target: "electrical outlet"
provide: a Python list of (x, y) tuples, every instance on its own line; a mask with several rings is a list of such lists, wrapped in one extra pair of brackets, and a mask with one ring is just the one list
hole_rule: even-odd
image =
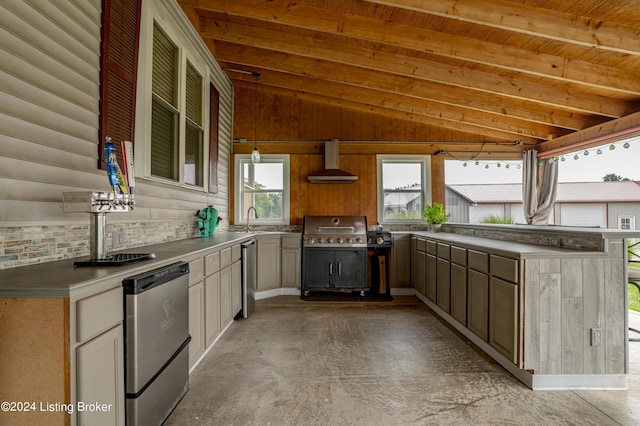
[(124, 232), (117, 232), (117, 231), (112, 233), (112, 245), (114, 249), (124, 247)]
[(601, 328), (591, 328), (591, 346), (601, 346), (602, 344), (602, 332)]

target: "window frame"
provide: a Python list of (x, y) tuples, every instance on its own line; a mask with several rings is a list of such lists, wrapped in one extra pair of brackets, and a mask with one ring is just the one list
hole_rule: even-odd
[[(210, 139), (211, 126), (210, 95), (210, 84), (215, 85), (206, 58), (200, 57), (188, 40), (181, 36), (182, 29), (179, 23), (168, 20), (158, 11), (148, 5), (143, 10), (140, 37), (140, 45), (146, 47), (140, 49), (137, 103), (136, 136), (137, 143), (135, 152), (136, 174), (146, 180), (200, 192), (208, 192), (211, 183), (210, 174)], [(154, 28), (155, 24), (177, 48), (177, 62), (178, 66), (177, 79), (178, 128), (177, 147), (177, 180), (151, 175), (151, 156), (152, 114), (151, 108), (143, 106), (151, 106), (154, 94), (152, 88), (153, 40)], [(186, 149), (187, 115), (187, 68), (188, 64), (201, 77), (200, 98), (201, 125), (202, 139), (200, 145), (202, 158), (196, 175), (200, 176), (201, 184), (195, 185), (186, 182)]]
[(621, 227), (623, 219), (624, 220), (629, 220), (630, 228), (629, 227), (628, 230), (635, 230), (636, 223), (635, 218), (636, 220), (635, 215), (618, 215), (617, 220), (617, 225), (618, 229), (624, 229), (626, 230), (627, 228), (623, 228)]
[[(268, 163), (283, 163), (282, 214), (282, 219), (251, 218), (251, 224), (262, 225), (290, 225), (290, 156), (287, 154), (261, 154), (261, 159), (259, 164)], [(237, 225), (245, 224), (244, 213), (244, 207), (242, 202), (244, 193), (242, 183), (244, 164), (251, 163), (251, 158), (250, 154), (234, 154), (234, 224)], [(274, 192), (274, 190), (267, 190), (264, 192)]]
[(384, 199), (383, 176), (383, 164), (396, 163), (394, 164), (412, 163), (421, 165), (421, 187), (422, 207), (426, 204), (430, 204), (432, 200), (431, 185), (431, 157), (428, 155), (405, 155), (385, 154), (376, 156), (377, 170), (377, 208), (378, 222), (381, 224), (417, 224), (425, 222), (422, 216), (418, 219), (384, 219)]

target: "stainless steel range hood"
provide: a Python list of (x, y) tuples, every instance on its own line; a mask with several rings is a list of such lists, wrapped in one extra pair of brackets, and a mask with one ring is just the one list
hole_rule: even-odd
[(342, 170), (339, 167), (339, 141), (334, 139), (330, 141), (325, 142), (325, 168), (308, 176), (308, 181), (311, 183), (354, 183), (358, 180), (358, 176), (352, 174)]

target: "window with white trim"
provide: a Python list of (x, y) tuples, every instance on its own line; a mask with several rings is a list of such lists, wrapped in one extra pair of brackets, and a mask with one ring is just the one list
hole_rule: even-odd
[(237, 154), (235, 158), (235, 224), (243, 224), (247, 222), (248, 212), (252, 206), (256, 209), (257, 216), (254, 220), (254, 212), (250, 213), (251, 224), (289, 224), (289, 155), (262, 155), (259, 163), (252, 163), (249, 155), (243, 155)]
[(635, 229), (635, 216), (633, 215), (621, 215), (619, 216), (618, 217), (618, 229), (633, 230)]
[(155, 20), (153, 26), (153, 44), (151, 82), (151, 117), (149, 166), (150, 176), (200, 188), (204, 188), (205, 170), (204, 121), (204, 79), (202, 74), (189, 59), (181, 59), (186, 55)]
[(380, 223), (414, 223), (423, 222), (422, 212), (424, 205), (431, 203), (430, 179), (430, 156), (377, 155), (378, 219)]

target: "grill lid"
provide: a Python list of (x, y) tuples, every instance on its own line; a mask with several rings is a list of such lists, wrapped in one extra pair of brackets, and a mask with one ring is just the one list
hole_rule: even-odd
[(304, 246), (330, 246), (357, 247), (366, 246), (366, 239), (367, 227), (366, 216), (305, 216), (304, 221), (303, 233), (304, 237)]

